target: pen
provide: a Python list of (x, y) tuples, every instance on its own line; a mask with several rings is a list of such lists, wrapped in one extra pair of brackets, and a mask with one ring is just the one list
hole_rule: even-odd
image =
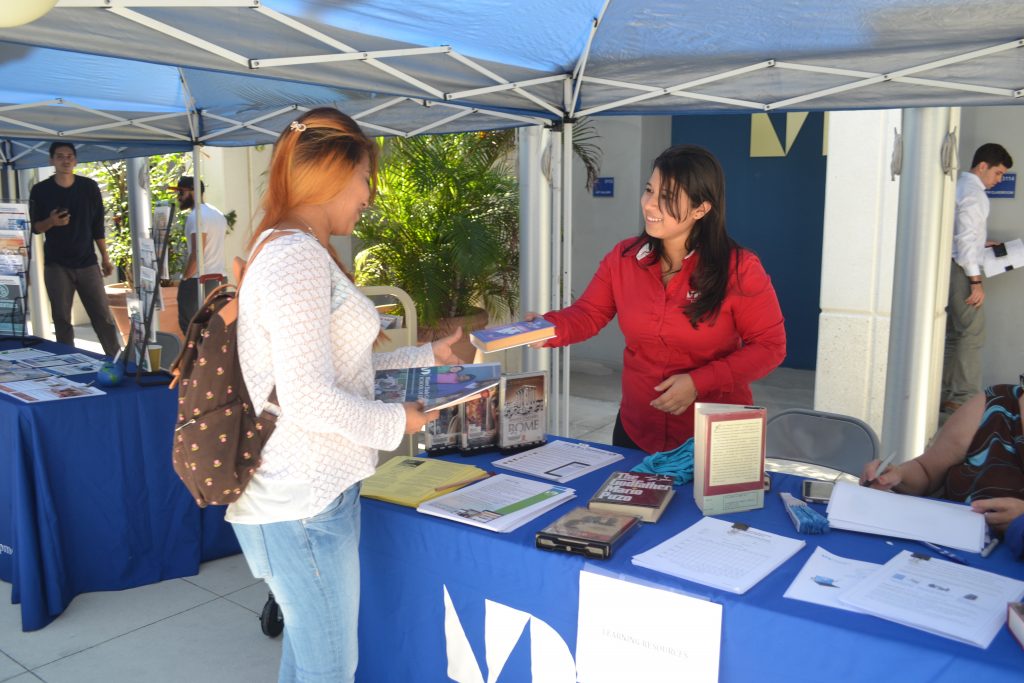
[(876, 470), (874, 478), (870, 480), (865, 479), (861, 486), (869, 487), (882, 475), (894, 459), (896, 455), (896, 451), (892, 451), (884, 460), (882, 460)]
[(1000, 539), (998, 538), (992, 538), (987, 544), (981, 552), (980, 555), (983, 558), (987, 558), (999, 543)]
[(966, 566), (970, 566), (967, 562), (948, 549), (926, 541), (920, 541), (920, 543), (941, 555), (951, 561)]

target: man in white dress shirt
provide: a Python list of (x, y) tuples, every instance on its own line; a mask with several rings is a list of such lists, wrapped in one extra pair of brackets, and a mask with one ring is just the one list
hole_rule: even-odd
[(981, 389), (981, 352), (984, 342), (984, 311), (982, 306), (985, 298), (981, 269), (984, 249), (987, 245), (986, 225), (990, 207), (986, 190), (999, 183), (1013, 162), (1007, 150), (999, 144), (985, 143), (975, 152), (970, 171), (962, 173), (957, 183), (951, 272), (947, 313), (947, 327), (942, 390), (942, 411), (951, 413)]
[[(188, 255), (178, 292), (179, 324), (183, 333), (187, 332), (189, 322), (199, 307), (197, 292), (200, 281), (204, 286), (204, 296), (226, 280), (224, 246), (227, 224), (224, 214), (214, 207), (200, 199), (203, 252), (203, 273), (198, 273), (197, 252), (197, 228), (194, 180), (191, 176), (181, 176), (176, 187), (180, 210), (192, 210), (185, 223), (185, 233), (188, 246)], [(200, 181), (200, 193), (205, 194), (205, 183)]]

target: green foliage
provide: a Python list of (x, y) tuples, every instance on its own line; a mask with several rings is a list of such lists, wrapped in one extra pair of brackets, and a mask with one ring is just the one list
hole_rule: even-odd
[[(122, 160), (81, 164), (76, 171), (97, 181), (103, 193), (107, 225), (106, 238), (107, 250), (113, 264), (119, 268), (128, 282), (132, 281), (132, 253), (130, 219), (128, 205), (126, 163)], [(149, 175), (151, 198), (154, 205), (165, 202), (175, 204), (177, 199), (175, 191), (168, 188), (175, 186), (180, 176), (187, 173), (186, 163), (190, 160), (191, 153), (171, 153), (149, 157)], [(174, 224), (171, 229), (168, 256), (168, 274), (172, 280), (180, 279), (188, 254), (188, 247), (184, 232), (186, 213), (178, 212)], [(233, 210), (225, 214), (230, 232), (237, 219), (237, 213)]]
[(481, 306), (494, 316), (502, 317), (517, 312), (519, 275), (518, 186), (507, 160), (514, 147), (514, 131), (395, 138), (384, 141), (376, 204), (362, 219), (354, 233), (364, 247), (355, 257), (356, 282), (361, 285), (394, 285), (406, 290), (415, 302), (421, 327), (434, 327), (440, 318), (467, 315), (474, 306)]

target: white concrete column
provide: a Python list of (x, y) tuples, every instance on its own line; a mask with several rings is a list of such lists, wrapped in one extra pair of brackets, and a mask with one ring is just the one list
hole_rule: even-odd
[[(552, 289), (551, 266), (551, 190), (543, 161), (544, 152), (550, 137), (549, 131), (541, 126), (518, 128), (518, 163), (520, 220), (520, 317), (527, 312), (547, 312), (551, 306)], [(520, 351), (522, 358), (521, 368), (525, 371), (550, 370), (550, 351), (530, 349)]]
[(899, 186), (899, 178), (892, 180), (889, 172), (895, 130), (901, 128), (900, 110), (830, 112), (827, 141), (828, 151), (817, 364), (814, 401), (815, 409), (849, 415), (865, 420), (880, 434), (882, 429), (889, 334)]
[(954, 201), (955, 169), (948, 173), (943, 170), (942, 148), (948, 133), (959, 121), (952, 121), (950, 108), (916, 108), (903, 111), (903, 155), (894, 274), (891, 331), (890, 336), (883, 430), (880, 435), (883, 455), (895, 451), (899, 461), (909, 460), (921, 452), (937, 425), (947, 298), (952, 242), (952, 210)]

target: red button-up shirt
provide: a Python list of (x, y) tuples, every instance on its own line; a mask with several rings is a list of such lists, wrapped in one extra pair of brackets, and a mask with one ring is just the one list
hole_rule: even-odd
[(626, 433), (648, 453), (675, 449), (694, 434), (693, 406), (677, 417), (649, 406), (660, 393), (653, 388), (672, 375), (690, 373), (701, 402), (748, 404), (752, 399), (749, 383), (762, 377), (779, 365), (785, 356), (784, 321), (774, 289), (757, 256), (741, 249), (738, 261), (730, 256), (730, 276), (727, 291), (716, 319), (693, 328), (683, 309), (698, 293), (690, 291), (689, 282), (700, 255), (695, 251), (683, 261), (681, 271), (663, 287), (659, 263), (649, 257), (638, 260), (636, 247), (623, 254), (623, 248), (636, 238), (621, 242), (604, 257), (584, 294), (569, 307), (543, 316), (556, 325), (557, 336), (546, 343), (551, 347), (581, 342), (595, 335), (616, 315), (626, 343), (623, 359), (621, 417)]

